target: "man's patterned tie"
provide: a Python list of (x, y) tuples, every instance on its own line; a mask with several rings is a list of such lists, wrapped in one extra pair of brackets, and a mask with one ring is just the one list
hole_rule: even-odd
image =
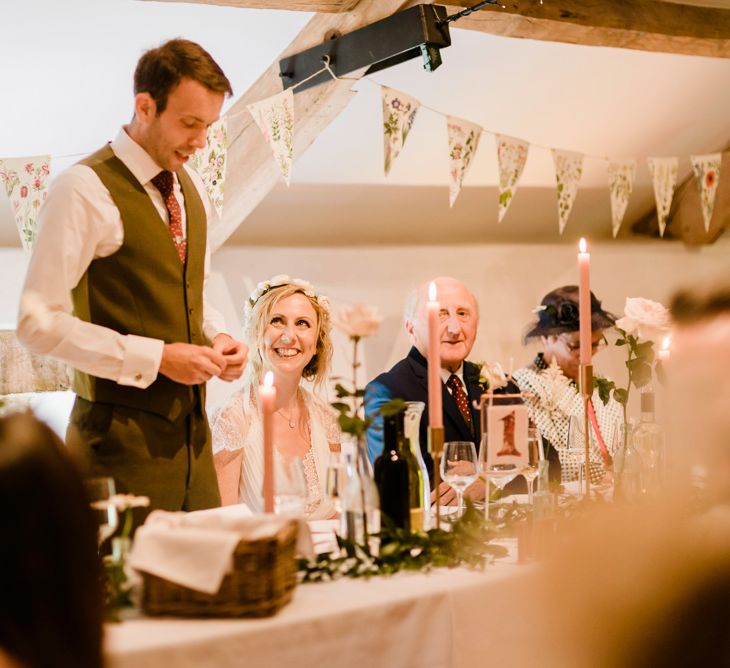
[(461, 413), (467, 425), (471, 426), (472, 421), (468, 398), (465, 392), (460, 379), (456, 374), (451, 374), (446, 383), (447, 387), (451, 389), (453, 398), (454, 398)]
[(172, 172), (164, 170), (151, 180), (152, 184), (159, 190), (163, 197), (169, 216), (169, 229), (180, 258), (181, 262), (185, 263), (186, 255), (186, 240), (183, 233), (181, 211), (180, 205), (174, 195), (173, 188), (174, 181)]

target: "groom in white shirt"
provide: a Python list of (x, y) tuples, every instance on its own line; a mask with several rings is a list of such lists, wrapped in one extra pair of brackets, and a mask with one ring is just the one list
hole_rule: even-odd
[(135, 106), (133, 119), (112, 142), (57, 177), (40, 212), (40, 231), (25, 281), (19, 317), (18, 337), (31, 351), (59, 358), (73, 367), (76, 397), (67, 438), (69, 447), (87, 461), (89, 474), (114, 476), (119, 491), (150, 496), (151, 508), (190, 510), (218, 506), (220, 501), (213, 465), (205, 407), (205, 382), (214, 376), (229, 381), (241, 376), (248, 348), (224, 332), (224, 320), (204, 301), (203, 290), (208, 271), (207, 226), (213, 214), (199, 176), (184, 167), (191, 154), (206, 145), (206, 129), (218, 119), (224, 96), (232, 93), (229, 81), (210, 55), (196, 43), (177, 38), (143, 54), (134, 72)]

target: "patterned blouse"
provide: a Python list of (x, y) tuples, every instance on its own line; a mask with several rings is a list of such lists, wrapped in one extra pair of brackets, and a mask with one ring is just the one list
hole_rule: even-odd
[[(583, 400), (576, 383), (565, 376), (555, 362), (549, 367), (540, 352), (531, 365), (518, 370), (512, 376), (521, 391), (533, 393), (535, 398), (526, 400), (530, 419), (534, 421), (542, 436), (558, 452), (562, 473), (562, 482), (569, 482), (578, 479), (579, 466), (578, 459), (568, 452), (568, 434), (571, 415), (578, 418), (582, 427), (583, 413)], [(618, 431), (622, 420), (621, 406), (612, 397), (605, 406), (595, 390), (592, 399), (600, 432), (611, 456), (616, 448)], [(593, 483), (599, 483), (606, 473), (600, 448), (592, 438), (590, 456), (590, 476)], [(582, 430), (575, 442), (580, 448), (584, 447)]]

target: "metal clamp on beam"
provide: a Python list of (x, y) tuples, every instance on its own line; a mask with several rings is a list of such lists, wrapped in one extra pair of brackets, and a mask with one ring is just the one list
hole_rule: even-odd
[(366, 75), (373, 73), (419, 56), (423, 56), (424, 68), (429, 71), (435, 70), (441, 63), (440, 49), (451, 45), (446, 7), (440, 5), (420, 4), (347, 34), (281, 60), (279, 64), (284, 90), (303, 82), (296, 90), (298, 91), (330, 81), (332, 76), (326, 70), (315, 76), (311, 76), (322, 69), (325, 55), (329, 58), (329, 66), (337, 77), (367, 67)]

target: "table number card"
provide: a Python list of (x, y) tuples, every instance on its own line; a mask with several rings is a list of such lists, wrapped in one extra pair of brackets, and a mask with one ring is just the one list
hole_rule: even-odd
[(523, 404), (510, 404), (508, 405), (493, 405), (488, 407), (487, 412), (488, 453), (490, 462), (497, 464), (504, 464), (527, 465), (529, 461), (527, 444), (528, 436), (528, 420), (527, 407)]

